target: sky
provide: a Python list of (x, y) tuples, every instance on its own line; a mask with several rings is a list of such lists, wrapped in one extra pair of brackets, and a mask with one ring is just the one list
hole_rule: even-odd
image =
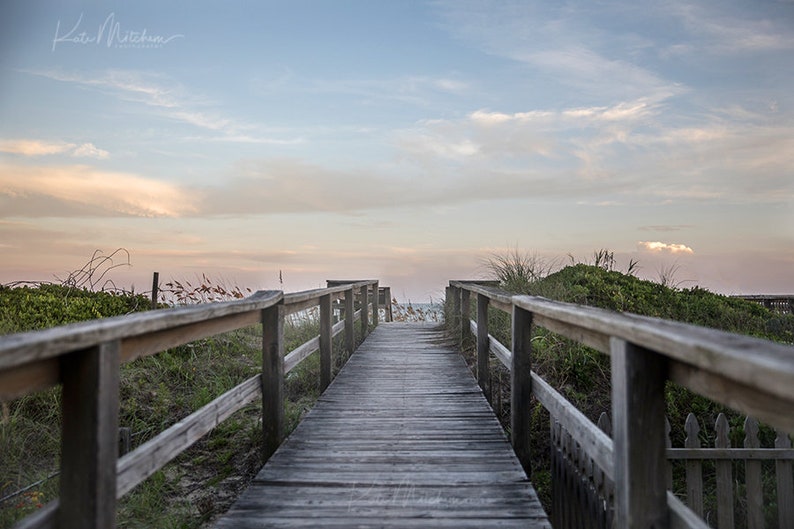
[(794, 0), (568, 1), (219, 1), (57, 2), (6, 0), (0, 6), (0, 284), (20, 280), (56, 280), (83, 266), (95, 253), (127, 249), (130, 263), (108, 272), (116, 285), (146, 291), (156, 270), (163, 281), (208, 276), (242, 288), (294, 291), (324, 286), (326, 279), (379, 279), (401, 302), (439, 299), (450, 279), (486, 278), (488, 256), (515, 250), (561, 266), (572, 261), (588, 261), (599, 248), (614, 251), (619, 271), (637, 260), (641, 277), (657, 279), (670, 270), (681, 287), (699, 286), (725, 294), (794, 293)]

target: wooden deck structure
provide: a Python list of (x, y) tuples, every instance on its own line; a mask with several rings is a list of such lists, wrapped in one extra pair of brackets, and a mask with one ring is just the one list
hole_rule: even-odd
[[(230, 302), (157, 310), (0, 337), (0, 402), (60, 385), (62, 425), (60, 496), (15, 525), (15, 529), (75, 528), (112, 529), (116, 526), (116, 501), (250, 402), (261, 401), (264, 469), (217, 527), (551, 527), (526, 476), (531, 474), (531, 421), (538, 402), (549, 412), (552, 447), (552, 488), (551, 523), (556, 529), (603, 528), (709, 529), (706, 521), (667, 489), (670, 449), (664, 419), (664, 387), (668, 380), (777, 428), (775, 460), (777, 476), (777, 527), (794, 527), (794, 478), (790, 459), (794, 414), (794, 347), (690, 325), (507, 293), (477, 281), (450, 281), (446, 298), (447, 328), (456, 328), (460, 343), (477, 343), (477, 381), (470, 375), (456, 346), (445, 344), (434, 327), (389, 323), (379, 326), (381, 305), (392, 297), (376, 280), (329, 281), (328, 288), (291, 293), (268, 291)], [(236, 386), (119, 458), (119, 367), (123, 363), (213, 335), (253, 325), (261, 334), (262, 372)], [(532, 369), (534, 335), (540, 327), (611, 356), (612, 429), (594, 424)], [(284, 380), (291, 370), (317, 351), (319, 355), (321, 400), (284, 444)], [(491, 394), (490, 366), (495, 358), (510, 374), (510, 443), (483, 397)], [(284, 319), (308, 309), (319, 316), (319, 335), (285, 351)], [(500, 311), (511, 317), (511, 344), (502, 344), (489, 334), (489, 315)], [(718, 459), (727, 449), (706, 453), (687, 446), (687, 458)], [(759, 509), (748, 508), (748, 528), (763, 529)], [(729, 511), (718, 511), (718, 529), (733, 528)], [(355, 353), (334, 381), (331, 366)], [(757, 459), (760, 451), (752, 446), (742, 452)], [(746, 474), (757, 481), (758, 460)], [(733, 481), (729, 472), (719, 472), (723, 485)], [(759, 506), (761, 501), (748, 493), (747, 504)], [(718, 487), (718, 494), (729, 496), (726, 486)]]
[(444, 344), (438, 328), (427, 324), (382, 323), (365, 341), (294, 432), (273, 455), (249, 487), (216, 528), (311, 527), (499, 527), (550, 528), (547, 518), (501, 427), (458, 351)]

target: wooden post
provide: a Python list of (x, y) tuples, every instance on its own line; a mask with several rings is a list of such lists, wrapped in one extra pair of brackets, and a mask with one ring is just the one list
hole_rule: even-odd
[[(794, 480), (792, 477), (792, 462), (789, 460), (776, 460), (777, 497), (779, 521), (779, 527), (794, 527)], [(776, 431), (775, 448), (784, 449), (791, 448), (792, 444), (789, 435), (778, 428)]]
[(332, 367), (332, 340), (331, 297), (329, 293), (320, 297), (319, 308), (320, 306), (320, 391), (323, 392), (327, 388), (331, 381)]
[(118, 457), (118, 418), (120, 341), (113, 341), (63, 356), (59, 362), (63, 384), (62, 391), (62, 423), (60, 495), (60, 507), (58, 511), (58, 527), (88, 529), (116, 528), (116, 465)]
[(360, 288), (360, 295), (361, 311), (360, 320), (362, 335), (362, 340), (366, 338), (368, 334), (369, 330), (368, 317), (368, 286), (366, 285)]
[(344, 305), (345, 323), (345, 345), (348, 356), (352, 354), (355, 350), (354, 306), (354, 291), (352, 287), (351, 289), (345, 291)]
[(531, 337), (532, 313), (521, 308), (514, 306), (512, 321), (511, 393), (511, 439), (514, 450), (528, 477), (531, 477), (530, 439), (531, 433), (530, 407), (531, 391)]
[(490, 347), (488, 335), (489, 330), (488, 323), (488, 311), (489, 301), (488, 297), (482, 294), (477, 294), (477, 376), (479, 385), (489, 402), (491, 401), (490, 388), (490, 380), (489, 359)]
[(471, 314), (470, 291), (464, 288), (460, 288), (460, 344), (461, 348), (464, 348), (471, 334), (470, 326)]
[(454, 329), (458, 328), (459, 324), (460, 314), (460, 287), (449, 286), (447, 290), (447, 302), (451, 301), (450, 314), (453, 319), (452, 323), (451, 328)]
[(157, 306), (157, 302), (159, 286), (159, 272), (153, 272), (153, 276), (151, 298), (151, 308), (156, 310)]
[(283, 334), (284, 308), (283, 302), (262, 311), (263, 338), (262, 342), (263, 360), (262, 380), (263, 446), (263, 460), (267, 461), (280, 445), (284, 435), (284, 378), (283, 351), (284, 347)]
[(615, 494), (615, 526), (628, 529), (667, 529), (669, 518), (666, 495), (665, 405), (664, 390), (667, 373), (667, 363), (664, 357), (649, 350), (613, 337), (610, 341), (611, 358)]
[[(686, 470), (687, 505), (694, 513), (703, 519), (703, 496), (702, 463), (700, 460), (692, 459), (688, 459), (685, 464)], [(700, 428), (698, 421), (695, 415), (690, 412), (687, 417), (685, 424), (685, 430), (687, 434), (685, 441), (685, 448), (701, 448), (699, 436)]]
[(372, 322), (373, 327), (377, 326), (379, 322), (379, 286), (377, 280), (372, 287), (373, 294)]
[[(721, 460), (719, 459), (715, 461), (716, 473), (717, 497), (717, 520), (719, 529), (734, 529), (734, 509), (732, 463), (730, 460)], [(715, 426), (716, 437), (715, 440), (715, 448), (730, 449), (730, 444), (729, 436), (730, 434), (730, 427), (727, 419), (724, 413), (720, 413), (716, 421)]]
[(131, 451), (131, 428), (127, 427), (120, 427), (119, 430), (119, 448), (118, 457), (121, 457)]
[[(747, 513), (747, 525), (748, 529), (763, 529), (764, 525), (764, 514), (762, 480), (762, 462), (755, 460), (744, 460), (745, 470), (746, 495)], [(744, 448), (757, 449), (761, 447), (758, 435), (758, 424), (756, 420), (750, 417), (746, 417), (744, 424), (745, 435), (744, 442)]]
[(386, 304), (386, 322), (393, 322), (393, 314), (392, 299), (391, 294), (390, 287), (384, 287), (385, 300)]

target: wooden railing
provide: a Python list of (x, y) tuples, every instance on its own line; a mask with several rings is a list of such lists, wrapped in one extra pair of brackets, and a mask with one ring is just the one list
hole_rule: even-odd
[(757, 303), (762, 305), (770, 310), (784, 314), (789, 313), (794, 314), (794, 295), (735, 295), (734, 297)]
[[(539, 297), (513, 296), (494, 287), (467, 281), (451, 281), (446, 295), (463, 339), (472, 332), (476, 335), (478, 383), (489, 394), (489, 354), (493, 353), (511, 373), (511, 441), (521, 463), (530, 475), (530, 398), (534, 396), (591, 462), (590, 474), (614, 485), (614, 526), (622, 528), (708, 528), (704, 521), (667, 490), (667, 455), (665, 424), (665, 382), (669, 380), (787, 432), (794, 430), (794, 348), (758, 339), (680, 323), (552, 301)], [(611, 359), (613, 433), (611, 438), (532, 370), (532, 326), (540, 326), (609, 355)], [(512, 315), (512, 343), (509, 349), (490, 336), (488, 330), (488, 307), (493, 307)], [(779, 527), (794, 527), (794, 508), (787, 508)], [(472, 296), (476, 296), (476, 323), (470, 320)], [(793, 496), (778, 500), (791, 505)]]
[[(362, 336), (367, 336), (371, 324), (377, 325), (379, 309), (378, 280), (334, 282), (329, 288), (286, 294), (279, 291), (261, 291), (243, 300), (152, 311), (80, 323), (39, 331), (0, 337), (0, 401), (5, 401), (61, 384), (62, 388), (62, 426), (60, 484), (60, 497), (19, 523), (16, 528), (77, 528), (110, 529), (116, 526), (116, 501), (238, 410), (257, 399), (262, 399), (263, 453), (265, 461), (276, 450), (284, 437), (284, 375), (315, 351), (320, 350), (321, 391), (332, 381), (332, 338), (343, 332), (346, 351), (352, 353), (355, 346), (355, 321), (360, 319)], [(207, 337), (261, 323), (263, 360), (262, 373), (247, 380), (122, 457), (118, 459), (119, 370), (122, 363)], [(285, 315), (319, 306), (320, 335), (285, 355), (283, 333)], [(332, 325), (332, 301), (343, 299), (345, 318)], [(360, 310), (354, 310), (356, 296), (359, 300)]]

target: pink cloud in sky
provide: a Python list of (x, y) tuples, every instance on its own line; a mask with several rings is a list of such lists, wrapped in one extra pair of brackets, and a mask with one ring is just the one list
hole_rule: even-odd
[(667, 243), (656, 241), (639, 241), (638, 246), (641, 250), (658, 253), (659, 252), (666, 252), (676, 254), (693, 254), (695, 250), (683, 244), (671, 243)]

